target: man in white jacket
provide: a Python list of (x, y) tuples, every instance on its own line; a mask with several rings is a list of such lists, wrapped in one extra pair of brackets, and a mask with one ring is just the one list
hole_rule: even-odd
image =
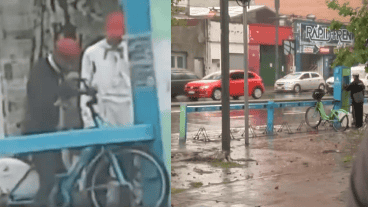
[[(128, 125), (134, 123), (133, 105), (129, 61), (128, 60), (128, 46), (125, 37), (125, 31), (124, 16), (122, 12), (114, 12), (106, 17), (106, 38), (87, 48), (82, 59), (81, 78), (86, 79), (88, 85), (98, 90), (97, 96), (98, 102), (95, 109), (104, 120), (115, 125)], [(84, 128), (94, 127), (94, 124), (91, 113), (85, 104), (90, 100), (90, 97), (82, 95), (80, 103)]]

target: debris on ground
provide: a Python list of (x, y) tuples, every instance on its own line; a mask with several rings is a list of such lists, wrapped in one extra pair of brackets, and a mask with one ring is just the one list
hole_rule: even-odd
[(195, 167), (193, 170), (195, 170), (193, 171), (201, 175), (204, 174), (211, 174), (214, 172), (210, 171), (206, 171)]
[(337, 150), (325, 150), (321, 153), (327, 154), (325, 153), (338, 153), (341, 151)]

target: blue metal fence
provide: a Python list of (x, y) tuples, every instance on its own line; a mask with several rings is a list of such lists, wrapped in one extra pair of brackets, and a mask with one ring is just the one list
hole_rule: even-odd
[(76, 148), (94, 145), (104, 145), (120, 143), (133, 144), (138, 144), (139, 142), (152, 141), (154, 140), (153, 127), (150, 125), (136, 125), (131, 127), (123, 128), (95, 129), (76, 130), (54, 133), (49, 133), (16, 137), (9, 137), (0, 140), (0, 157), (11, 156), (21, 153), (31, 153), (52, 150), (59, 150), (65, 148)]
[[(283, 100), (271, 101), (256, 103), (249, 103), (249, 109), (267, 109), (267, 129), (273, 129), (274, 123), (274, 109), (277, 108), (300, 107), (304, 107), (315, 106), (316, 101), (308, 99), (302, 100), (303, 99), (296, 100), (292, 100)], [(181, 143), (185, 143), (187, 138), (187, 114), (189, 113), (209, 111), (222, 111), (222, 105), (204, 105), (194, 106), (196, 105), (187, 106), (186, 104), (182, 104), (180, 108), (180, 134), (179, 138)], [(230, 104), (230, 110), (240, 110), (244, 109), (244, 104)], [(322, 100), (323, 105), (333, 105), (334, 99), (330, 98)], [(365, 99), (364, 103), (368, 103), (368, 99)]]

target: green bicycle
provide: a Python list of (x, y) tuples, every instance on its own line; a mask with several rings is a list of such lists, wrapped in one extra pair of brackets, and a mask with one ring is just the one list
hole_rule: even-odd
[[(316, 105), (308, 108), (306, 112), (305, 117), (306, 124), (312, 128), (317, 128), (320, 124), (322, 120), (324, 120), (329, 123), (331, 124), (335, 131), (345, 131), (348, 127), (349, 125), (348, 112), (342, 109), (336, 110), (332, 109), (330, 114), (328, 116), (326, 113), (323, 107), (321, 100), (325, 93), (324, 91), (318, 89), (316, 90), (315, 90), (312, 97), (317, 101)], [(339, 102), (338, 100), (334, 100), (333, 103)]]

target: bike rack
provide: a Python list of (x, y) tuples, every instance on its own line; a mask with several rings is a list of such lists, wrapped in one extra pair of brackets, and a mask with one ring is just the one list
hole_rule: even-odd
[(288, 132), (288, 134), (293, 134), (292, 129), (291, 131), (289, 124), (288, 126), (288, 122), (283, 122), (283, 123), (279, 129), (278, 128), (277, 132), (282, 132), (284, 127), (285, 127)]
[(203, 135), (205, 139), (204, 140), (205, 142), (210, 141), (211, 141), (208, 136), (204, 127), (202, 127), (198, 130), (197, 134), (192, 138), (195, 140), (199, 140), (199, 136), (202, 135)]
[(299, 126), (298, 125), (297, 131), (299, 131), (300, 132), (303, 126), (307, 124), (306, 123), (303, 119), (303, 122), (302, 120)]
[[(235, 139), (235, 138), (230, 128), (230, 135), (231, 139)], [(220, 138), (222, 137), (222, 133), (217, 137)]]
[[(281, 132), (285, 129), (287, 130), (288, 134), (303, 133), (302, 130), (303, 126), (306, 126), (306, 133), (311, 132), (320, 131), (321, 125), (314, 130), (307, 125), (304, 120), (300, 122), (299, 126), (295, 132), (292, 131), (289, 124), (287, 122), (283, 122), (282, 126), (277, 130), (274, 127), (274, 108), (304, 107), (315, 106), (317, 101), (309, 99), (301, 99), (299, 100), (291, 99), (288, 100), (278, 100), (265, 102), (259, 101), (253, 101), (249, 103), (249, 109), (260, 109), (267, 110), (267, 126), (263, 133), (266, 136), (277, 136), (277, 132)], [(202, 112), (207, 111), (221, 111), (222, 107), (221, 105), (194, 105), (180, 104), (180, 134), (179, 138), (179, 142), (185, 144), (187, 136), (187, 118), (188, 113)], [(244, 109), (244, 104), (230, 104), (230, 110), (240, 110)], [(329, 98), (322, 100), (324, 106), (330, 105), (334, 105), (332, 98)], [(252, 137), (262, 137), (262, 135), (257, 135), (253, 127), (249, 126), (251, 130)], [(327, 131), (329, 127), (325, 124), (327, 123), (322, 122), (322, 126), (324, 126)], [(364, 104), (368, 104), (368, 100), (366, 97)], [(244, 137), (244, 131), (241, 137)]]
[[(251, 138), (256, 138), (257, 136), (254, 129), (252, 125), (249, 125), (249, 128), (251, 132), (252, 136)], [(245, 137), (245, 130), (244, 130), (241, 136), (244, 137)]]
[(325, 131), (328, 131), (330, 126), (327, 125), (330, 124), (328, 121), (324, 120), (322, 120), (321, 124), (319, 124), (321, 125), (317, 127), (318, 130), (320, 126), (326, 128), (325, 129)]

